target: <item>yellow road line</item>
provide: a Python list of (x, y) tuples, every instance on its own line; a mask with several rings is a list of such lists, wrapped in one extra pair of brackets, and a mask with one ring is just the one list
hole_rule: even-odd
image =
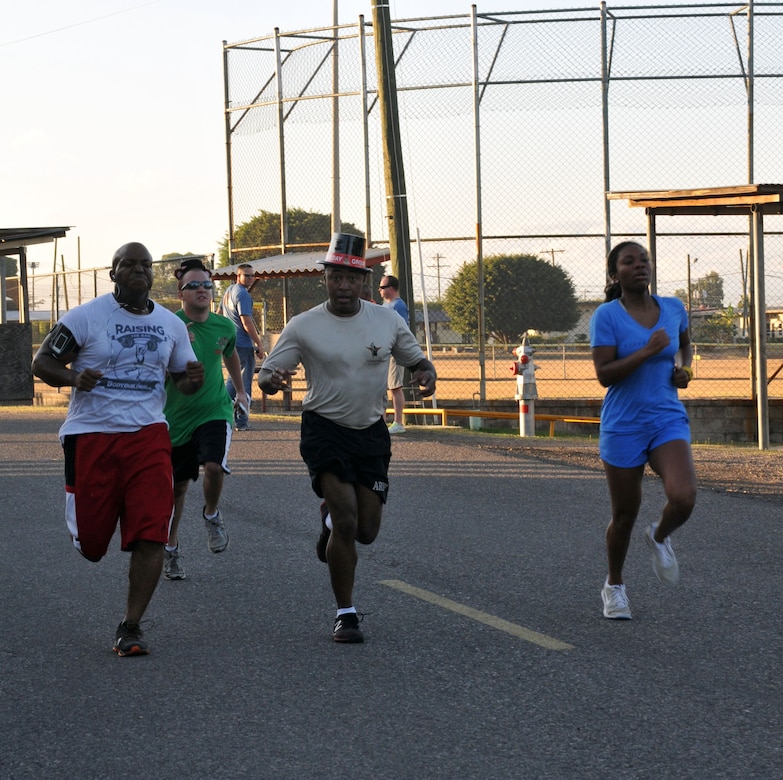
[(485, 624), (491, 627), (545, 648), (553, 650), (572, 650), (574, 646), (481, 611), (472, 608), (425, 590), (410, 585), (398, 580), (384, 580), (379, 583), (390, 587), (422, 600)]

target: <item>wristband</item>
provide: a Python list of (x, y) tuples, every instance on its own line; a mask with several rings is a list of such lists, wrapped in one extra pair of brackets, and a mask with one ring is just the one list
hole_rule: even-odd
[(693, 378), (693, 371), (691, 367), (689, 366), (685, 366), (685, 365), (681, 367), (681, 370), (686, 373), (689, 383)]

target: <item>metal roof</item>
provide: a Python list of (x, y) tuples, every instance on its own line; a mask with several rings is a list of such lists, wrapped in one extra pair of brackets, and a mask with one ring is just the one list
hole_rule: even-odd
[(38, 228), (12, 228), (0, 229), (0, 255), (17, 254), (20, 247), (36, 244), (46, 243), (65, 236), (70, 227), (42, 227)]
[[(322, 251), (313, 253), (287, 253), (282, 255), (243, 262), (215, 269), (211, 277), (217, 280), (232, 280), (236, 278), (237, 271), (240, 265), (250, 265), (254, 270), (257, 278), (294, 277), (299, 277), (320, 275), (323, 270), (322, 262), (326, 254)], [(371, 248), (366, 251), (365, 259), (368, 268), (390, 260), (390, 253), (388, 248)]]

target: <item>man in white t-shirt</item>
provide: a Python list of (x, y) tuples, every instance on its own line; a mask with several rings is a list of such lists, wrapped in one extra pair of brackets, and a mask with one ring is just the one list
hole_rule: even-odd
[(316, 547), (318, 558), (327, 563), (337, 608), (332, 638), (338, 642), (363, 642), (363, 636), (352, 598), (357, 558), (356, 543), (371, 544), (380, 530), (382, 508), (388, 493), (388, 467), (391, 456), (390, 436), (385, 421), (387, 373), (390, 356), (410, 369), (423, 397), (435, 392), (436, 374), (404, 320), (393, 310), (360, 299), (368, 271), (364, 257), (364, 238), (345, 234), (335, 234), (323, 265), (328, 301), (292, 318), (262, 366), (259, 376), (260, 388), (271, 396), (288, 386), (300, 362), (306, 372), (307, 390), (303, 403), (300, 450), (310, 474), (313, 491), (324, 500), (321, 511), (322, 531)]
[(116, 290), (68, 311), (47, 335), (33, 360), (33, 373), (52, 387), (72, 387), (68, 413), (59, 433), (65, 456), (67, 526), (75, 546), (86, 559), (96, 562), (104, 556), (119, 521), (122, 550), (130, 552), (129, 583), (126, 613), (116, 632), (113, 650), (120, 656), (141, 655), (150, 652), (139, 625), (160, 578), (174, 504), (170, 439), (163, 411), (166, 398), (164, 383), (168, 374), (182, 393), (193, 394), (202, 386), (204, 370), (193, 351), (185, 324), (175, 315), (148, 298), (153, 280), (151, 255), (144, 245), (135, 242), (122, 245), (114, 255), (110, 275)]

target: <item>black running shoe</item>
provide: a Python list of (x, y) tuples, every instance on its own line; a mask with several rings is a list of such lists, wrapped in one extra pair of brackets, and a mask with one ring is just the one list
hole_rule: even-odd
[(138, 623), (128, 621), (124, 621), (118, 626), (113, 648), (114, 652), (123, 657), (128, 656), (149, 654), (150, 650), (146, 642), (142, 640), (143, 632)]
[(319, 560), (325, 563), (327, 562), (326, 550), (331, 531), (329, 529), (325, 523), (325, 518), (330, 513), (326, 502), (323, 500), (320, 506), (321, 532), (316, 545), (316, 553)]
[(364, 640), (363, 634), (359, 626), (359, 617), (357, 613), (349, 613), (338, 616), (335, 620), (333, 631), (333, 638), (335, 642), (344, 643), (362, 643)]

